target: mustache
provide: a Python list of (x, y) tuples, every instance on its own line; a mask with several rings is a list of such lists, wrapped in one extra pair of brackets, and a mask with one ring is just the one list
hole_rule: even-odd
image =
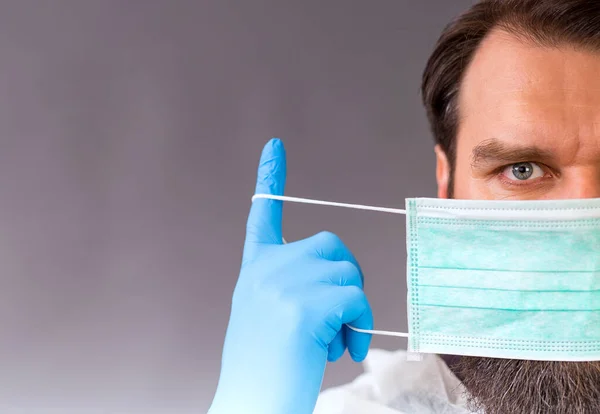
[(564, 362), (519, 360), (473, 357), (460, 357), (453, 360), (450, 368), (461, 380), (467, 392), (466, 397), (471, 410), (477, 412), (482, 410), (487, 414), (528, 413), (561, 414), (600, 413), (600, 361), (588, 362)]

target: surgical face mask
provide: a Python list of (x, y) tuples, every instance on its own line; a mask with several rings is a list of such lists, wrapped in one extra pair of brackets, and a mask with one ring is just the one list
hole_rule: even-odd
[(367, 333), (408, 337), (408, 352), (417, 359), (420, 353), (448, 354), (500, 358), (554, 361), (600, 361), (600, 199), (524, 201), (490, 201), (417, 198), (407, 199), (405, 210), (258, 194), (253, 197), (369, 210), (406, 215), (408, 333), (356, 330)]

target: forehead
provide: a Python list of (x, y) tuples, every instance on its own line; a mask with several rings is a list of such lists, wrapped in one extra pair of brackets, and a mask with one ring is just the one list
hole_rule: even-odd
[(528, 43), (505, 32), (496, 29), (485, 39), (471, 62), (463, 80), (459, 98), (459, 142), (475, 145), (481, 140), (493, 138), (520, 144), (532, 144), (567, 153), (576, 149), (574, 144), (600, 147), (597, 143), (600, 137), (600, 53), (576, 49), (572, 46), (544, 47)]

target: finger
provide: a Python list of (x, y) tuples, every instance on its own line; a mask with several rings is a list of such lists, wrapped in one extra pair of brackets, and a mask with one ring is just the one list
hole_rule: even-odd
[[(360, 288), (353, 286), (346, 286), (341, 288), (336, 292), (337, 298), (337, 305), (333, 308), (328, 321), (337, 328), (341, 331), (342, 325), (349, 324), (357, 328), (371, 330), (373, 327), (373, 320), (372, 311), (365, 294)], [(371, 340), (371, 335), (357, 332), (347, 329), (345, 338), (348, 350), (353, 360), (360, 362), (366, 357)]]
[(340, 280), (339, 285), (355, 285), (362, 288), (364, 283), (364, 277), (362, 271), (358, 262), (352, 253), (338, 236), (330, 232), (325, 231), (317, 234), (309, 238), (296, 242), (303, 247), (313, 251), (317, 256), (326, 260), (334, 261), (347, 262), (351, 263), (355, 268), (358, 273), (359, 280), (358, 283), (348, 283), (344, 280)]
[[(247, 223), (246, 243), (273, 244), (282, 244), (282, 214), (283, 202), (278, 200), (256, 199), (252, 204)], [(286, 158), (285, 149), (281, 140), (274, 138), (267, 143), (263, 149), (258, 169), (255, 194), (283, 195), (286, 179)]]
[(362, 288), (362, 274), (359, 268), (353, 263), (349, 261), (341, 261), (337, 262), (329, 262), (327, 267), (324, 268), (321, 275), (319, 276), (334, 285), (339, 286), (354, 286)]
[(345, 332), (348, 329), (343, 325), (342, 328), (337, 334), (333, 340), (329, 345), (328, 350), (328, 362), (334, 362), (341, 358), (345, 351), (346, 347)]
[[(362, 362), (367, 356), (372, 337), (372, 335), (354, 331), (345, 326), (346, 334), (346, 342), (350, 356), (355, 362)], [(365, 310), (360, 316), (353, 321), (347, 323), (359, 329), (372, 330), (373, 328), (373, 317), (372, 310), (364, 294), (363, 295), (365, 303)]]

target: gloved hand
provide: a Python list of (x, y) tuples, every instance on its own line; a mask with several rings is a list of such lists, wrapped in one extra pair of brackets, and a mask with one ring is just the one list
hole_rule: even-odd
[[(339, 238), (330, 233), (324, 232), (303, 240), (287, 244), (282, 243), (282, 201), (256, 199), (251, 206), (240, 274), (233, 296), (231, 313), (224, 346), (220, 379), (210, 414), (258, 413), (263, 414), (308, 414), (313, 412), (321, 386), (327, 360), (334, 361), (340, 358), (347, 347), (352, 358), (360, 363), (366, 356), (372, 335), (356, 332), (343, 325), (348, 324), (358, 328), (373, 329), (372, 312), (363, 290), (363, 277), (358, 263)], [(283, 195), (286, 176), (285, 150), (280, 140), (274, 138), (264, 147), (258, 171), (256, 193)]]

